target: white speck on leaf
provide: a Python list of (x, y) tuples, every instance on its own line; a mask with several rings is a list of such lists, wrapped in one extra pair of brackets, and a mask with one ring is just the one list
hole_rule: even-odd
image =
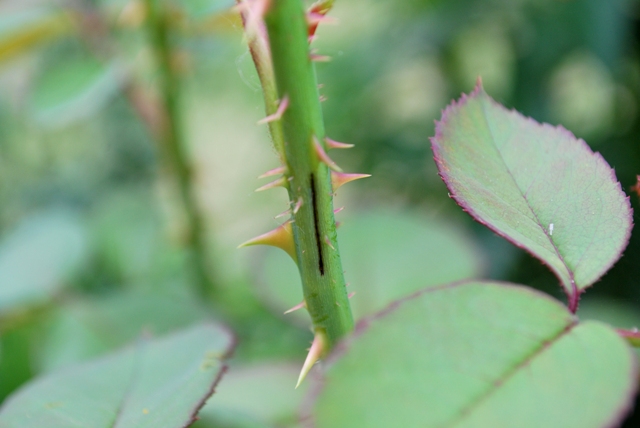
[(551, 223), (549, 225), (549, 235), (552, 236), (554, 227), (554, 225), (555, 224)]

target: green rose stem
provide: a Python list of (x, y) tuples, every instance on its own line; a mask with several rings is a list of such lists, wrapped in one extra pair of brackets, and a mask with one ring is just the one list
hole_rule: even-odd
[(350, 146), (326, 138), (313, 60), (308, 44), (309, 28), (301, 0), (240, 1), (248, 43), (265, 92), (265, 101), (272, 138), (284, 165), (266, 174), (283, 176), (257, 190), (281, 186), (286, 188), (289, 195), (291, 219), (273, 231), (249, 241), (242, 245), (268, 244), (279, 247), (287, 251), (298, 265), (302, 281), (304, 300), (300, 307), (306, 307), (313, 323), (314, 340), (300, 375), (299, 384), (314, 363), (325, 354), (343, 337), (353, 330), (354, 323), (348, 299), (338, 245), (333, 205), (333, 193), (340, 185), (368, 175), (343, 173), (327, 155), (326, 150), (332, 148), (346, 148)]
[(206, 246), (204, 238), (204, 223), (200, 214), (192, 183), (193, 175), (186, 151), (185, 139), (181, 131), (179, 117), (180, 79), (172, 53), (170, 40), (169, 17), (160, 0), (144, 0), (148, 13), (148, 29), (155, 58), (158, 69), (158, 86), (161, 98), (162, 118), (159, 135), (161, 156), (166, 168), (171, 171), (179, 190), (179, 194), (186, 217), (186, 246), (188, 250), (191, 267), (198, 293), (205, 298), (209, 297), (213, 289), (213, 282), (207, 265)]

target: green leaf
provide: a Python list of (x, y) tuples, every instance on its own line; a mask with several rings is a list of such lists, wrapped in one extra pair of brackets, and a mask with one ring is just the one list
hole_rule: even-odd
[(569, 308), (575, 313), (581, 292), (596, 281), (617, 261), (628, 242), (631, 229), (631, 208), (612, 170), (599, 153), (594, 154), (585, 142), (577, 139), (564, 128), (540, 124), (513, 111), (508, 111), (489, 97), (479, 85), (473, 93), (448, 107), (444, 112), (431, 141), (438, 169), (453, 198), (477, 220), (520, 247), (524, 248), (548, 265), (560, 280), (569, 300)]
[(280, 363), (266, 363), (243, 367), (232, 367), (225, 376), (225, 381), (216, 391), (216, 399), (205, 405), (199, 415), (204, 426), (216, 427), (221, 425), (220, 421), (231, 420), (250, 420), (260, 421), (278, 426), (289, 426), (297, 421), (298, 407), (304, 398), (309, 383), (303, 383), (298, 389), (294, 388), (300, 372), (300, 364)]
[(144, 333), (158, 335), (164, 334), (206, 320), (208, 316), (205, 309), (189, 299), (184, 297), (164, 295), (157, 293), (128, 292), (67, 302), (42, 321), (47, 330), (40, 344), (35, 360), (36, 367), (42, 371), (48, 371), (79, 362), (121, 347), (135, 339)]
[(42, 303), (53, 296), (75, 272), (79, 270), (86, 260), (87, 244), (86, 232), (75, 214), (65, 211), (48, 211), (26, 218), (0, 243), (0, 314), (22, 306)]
[(4, 428), (44, 427), (53, 428), (89, 427), (96, 428), (109, 427), (130, 428), (184, 427), (192, 423), (197, 412), (204, 402), (211, 394), (224, 369), (223, 360), (233, 347), (233, 339), (226, 329), (212, 324), (203, 324), (161, 339), (151, 340), (141, 340), (134, 346), (101, 359), (60, 371), (35, 380), (18, 391), (7, 400), (0, 409), (0, 425)]
[(58, 62), (47, 67), (36, 82), (31, 95), (30, 105), (35, 118), (44, 125), (55, 126), (62, 126), (89, 117), (103, 107), (120, 88), (124, 75), (122, 67), (114, 62), (108, 65), (104, 65), (96, 59), (89, 57), (79, 57)]
[[(339, 231), (340, 252), (348, 284), (347, 291), (356, 293), (350, 300), (354, 317), (358, 319), (382, 309), (391, 302), (425, 287), (438, 285), (479, 276), (482, 265), (479, 253), (471, 240), (447, 222), (433, 218), (429, 219), (411, 215), (380, 211), (367, 213), (359, 213), (346, 218)], [(264, 298), (281, 312), (302, 301), (299, 275), (295, 266), (290, 259), (279, 252), (268, 251), (264, 266), (264, 278), (267, 288)], [(302, 310), (286, 316), (308, 325), (308, 319)]]
[(636, 359), (627, 344), (608, 326), (595, 322), (579, 323), (565, 307), (545, 295), (524, 287), (486, 282), (469, 282), (428, 289), (414, 297), (398, 302), (376, 317), (362, 321), (351, 338), (329, 358), (332, 362), (323, 377), (311, 416), (317, 428), (332, 427), (477, 427), (505, 427), (534, 428), (543, 427), (584, 428), (609, 427), (618, 422), (630, 407), (637, 384)]

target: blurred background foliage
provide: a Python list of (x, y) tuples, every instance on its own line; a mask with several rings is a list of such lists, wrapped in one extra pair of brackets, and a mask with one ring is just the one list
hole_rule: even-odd
[[(1, 0), (0, 5), (0, 401), (32, 377), (118, 348), (144, 334), (161, 334), (210, 317), (231, 325), (240, 340), (227, 386), (222, 382), (219, 400), (206, 407), (198, 426), (293, 426), (293, 409), (303, 393), (278, 403), (268, 401), (289, 391), (311, 338), (304, 316), (283, 317), (282, 310), (301, 296), (293, 265), (274, 249), (236, 249), (238, 244), (279, 224), (275, 216), (287, 207), (284, 191), (252, 193), (260, 184), (255, 177), (279, 164), (265, 128), (254, 124), (265, 114), (259, 84), (231, 0), (169, 0), (155, 2), (161, 26), (150, 24), (149, 2), (139, 0)], [(347, 279), (358, 292), (353, 299), (356, 314), (365, 315), (420, 287), (468, 277), (484, 277), (528, 284), (564, 300), (555, 277), (540, 263), (478, 225), (450, 200), (434, 165), (428, 141), (440, 112), (452, 99), (472, 90), (479, 75), (488, 93), (498, 101), (540, 121), (563, 125), (602, 154), (616, 172), (637, 213), (639, 197), (630, 190), (640, 172), (640, 4), (633, 0), (352, 0), (337, 2), (332, 14), (340, 23), (320, 27), (315, 47), (333, 61), (317, 65), (329, 137), (357, 145), (355, 149), (332, 155), (346, 170), (374, 175), (339, 192), (335, 206), (347, 205), (340, 234)], [(622, 260), (585, 295), (578, 315), (605, 320), (626, 329), (640, 324), (640, 239), (635, 232)], [(174, 109), (168, 108), (156, 29), (163, 27), (170, 50)], [(170, 118), (179, 126), (177, 142), (188, 185), (181, 181), (180, 164), (162, 136)], [(249, 408), (243, 394), (256, 390), (259, 380), (277, 392), (253, 396)], [(195, 229), (201, 243), (189, 238)]]

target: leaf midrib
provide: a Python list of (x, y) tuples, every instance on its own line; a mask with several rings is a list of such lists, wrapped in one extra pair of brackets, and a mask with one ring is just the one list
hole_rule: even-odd
[(506, 171), (514, 186), (518, 191), (520, 195), (525, 202), (527, 207), (531, 213), (541, 231), (546, 237), (553, 248), (558, 258), (561, 262), (569, 276), (570, 280), (570, 284), (567, 284), (570, 288), (575, 297), (580, 293), (575, 282), (575, 278), (573, 270), (568, 265), (562, 254), (542, 223), (515, 179), (509, 166), (502, 155), (502, 153), (496, 143), (496, 139), (488, 117), (488, 114), (485, 107), (487, 100), (483, 97), (480, 101), (482, 115), (488, 130), (493, 148), (494, 148), (504, 166)]
[(515, 364), (512, 368), (508, 369), (500, 376), (493, 380), (492, 386), (470, 401), (470, 403), (459, 411), (457, 416), (441, 427), (443, 428), (454, 428), (463, 420), (471, 415), (474, 409), (478, 407), (506, 384), (509, 379), (519, 372), (520, 369), (526, 366), (546, 351), (550, 351), (553, 345), (565, 336), (569, 334), (580, 323), (576, 320), (568, 325), (548, 340), (543, 340), (541, 344), (535, 348), (519, 362)]

